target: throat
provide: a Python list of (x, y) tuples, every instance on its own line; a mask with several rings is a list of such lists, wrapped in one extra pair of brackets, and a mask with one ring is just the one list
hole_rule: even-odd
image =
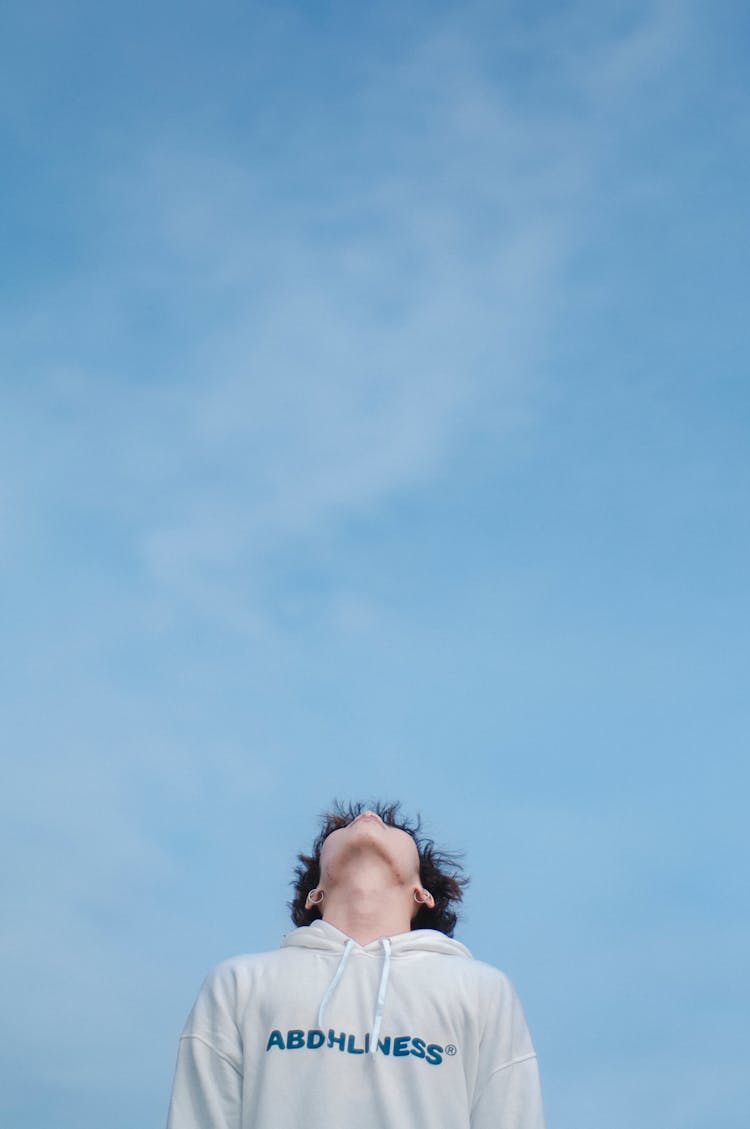
[(379, 869), (366, 872), (360, 867), (350, 880), (337, 882), (327, 891), (323, 915), (323, 919), (336, 927), (363, 946), (379, 938), (410, 931), (413, 906), (411, 888), (393, 882), (392, 875), (389, 882)]

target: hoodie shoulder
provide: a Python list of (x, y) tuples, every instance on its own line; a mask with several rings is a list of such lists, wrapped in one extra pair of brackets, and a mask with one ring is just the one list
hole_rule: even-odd
[(231, 978), (235, 976), (240, 976), (247, 971), (251, 971), (258, 967), (262, 967), (267, 962), (278, 955), (278, 950), (271, 950), (266, 952), (237, 954), (221, 961), (210, 969), (208, 977), (218, 979)]
[(202, 991), (221, 997), (234, 996), (235, 998), (242, 995), (258, 976), (262, 976), (267, 970), (271, 970), (283, 958), (282, 951), (278, 949), (264, 952), (239, 954), (220, 961), (210, 969), (203, 982)]

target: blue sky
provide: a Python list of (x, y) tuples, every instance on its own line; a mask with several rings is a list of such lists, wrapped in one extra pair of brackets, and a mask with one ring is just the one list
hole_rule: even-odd
[(10, 0), (2, 14), (3, 258), (0, 328), (0, 550), (3, 566), (3, 928), (2, 1123), (12, 1129), (162, 1126), (179, 1030), (205, 971), (227, 955), (274, 947), (285, 929), (290, 870), (331, 797), (401, 797), (440, 841), (463, 850), (473, 879), (458, 936), (517, 983), (539, 1052), (550, 1128), (736, 1129), (745, 1124), (748, 1052), (748, 486), (748, 14), (741, 4), (288, 3), (22, 4)]

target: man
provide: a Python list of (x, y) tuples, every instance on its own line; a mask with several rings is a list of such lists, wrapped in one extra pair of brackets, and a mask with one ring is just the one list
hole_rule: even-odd
[(399, 818), (399, 806), (338, 806), (326, 816), (311, 855), (300, 855), (291, 917), (298, 928), (286, 936), (277, 952), (231, 958), (208, 975), (185, 1026), (179, 1048), (167, 1129), (544, 1129), (536, 1058), (518, 999), (505, 975), (473, 959), (466, 948), (451, 938), (465, 881), (454, 857), (439, 851), (419, 834), (419, 826)]

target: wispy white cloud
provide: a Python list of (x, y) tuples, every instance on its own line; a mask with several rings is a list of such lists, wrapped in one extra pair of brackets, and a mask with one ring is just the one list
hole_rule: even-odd
[(555, 296), (567, 254), (578, 238), (567, 203), (586, 178), (589, 159), (579, 137), (568, 147), (554, 144), (551, 124), (506, 105), (501, 85), (482, 74), (475, 45), (438, 34), (408, 64), (379, 70), (358, 95), (366, 113), (392, 126), (391, 152), (361, 157), (353, 205), (348, 183), (304, 204), (276, 198), (289, 167), (280, 156), (267, 167), (214, 151), (175, 151), (168, 146), (129, 154), (128, 174), (108, 170), (100, 191), (103, 211), (114, 220), (114, 231), (90, 251), (91, 262), (45, 297), (8, 336), (14, 360), (24, 354), (30, 391), (18, 396), (18, 408), (40, 452), (27, 501), (42, 510), (55, 499), (120, 518), (146, 566), (159, 582), (209, 602), (210, 570), (252, 569), (290, 536), (308, 535), (429, 481), (472, 431), (502, 430), (524, 404), (559, 304)]

